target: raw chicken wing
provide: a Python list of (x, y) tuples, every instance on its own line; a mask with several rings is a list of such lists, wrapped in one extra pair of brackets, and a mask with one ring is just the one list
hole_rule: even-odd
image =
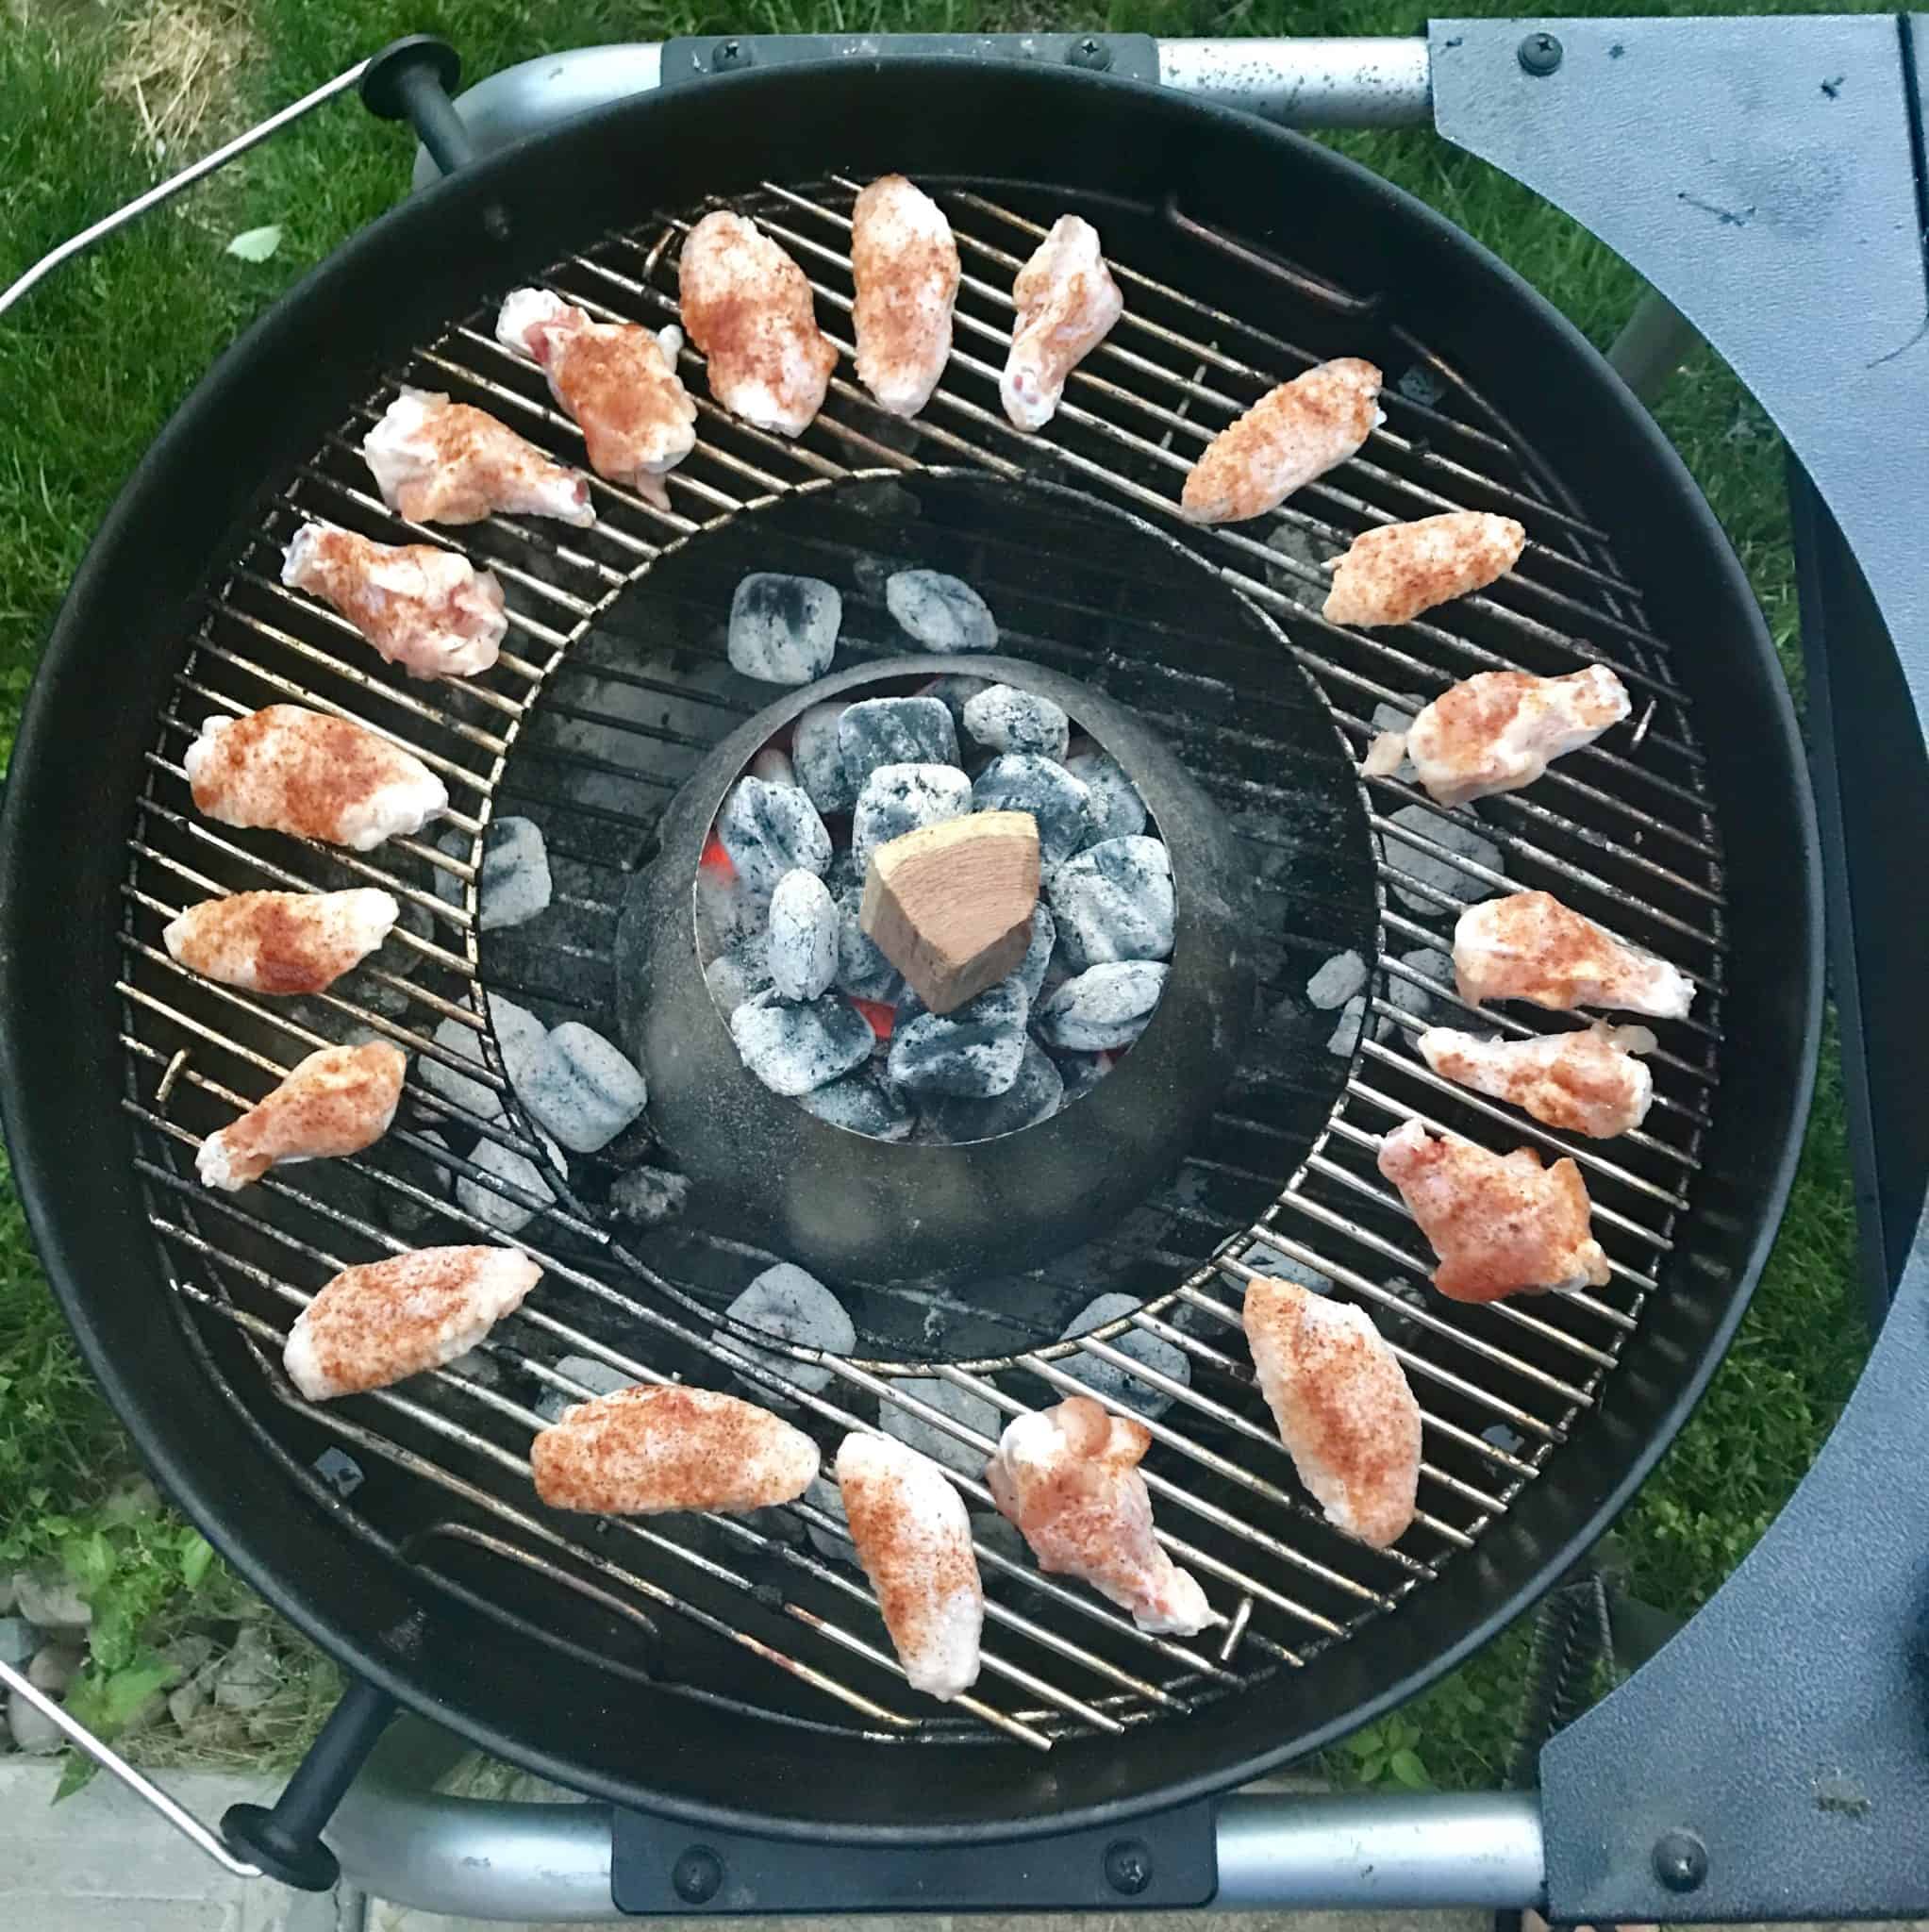
[(1420, 1410), (1398, 1361), (1363, 1310), (1323, 1298), (1290, 1281), (1262, 1276), (1247, 1284), (1242, 1321), (1259, 1384), (1300, 1479), (1336, 1527), (1378, 1548), (1396, 1541), (1413, 1520), (1422, 1444)]
[(529, 1454), (538, 1493), (552, 1507), (616, 1514), (656, 1514), (690, 1510), (743, 1512), (788, 1503), (799, 1497), (820, 1472), (819, 1451), (809, 1437), (766, 1410), (728, 1394), (680, 1386), (636, 1386), (568, 1408), (558, 1423), (536, 1435)]
[(335, 1275), (296, 1320), (284, 1350), (284, 1365), (294, 1385), (312, 1402), (379, 1388), (454, 1360), (482, 1341), (496, 1322), (518, 1307), (541, 1275), (537, 1264), (516, 1250), (491, 1246), (450, 1246), (425, 1249), (347, 1269)]
[(263, 827), (366, 852), (391, 836), (413, 834), (448, 807), (447, 789), (420, 760), (363, 725), (291, 705), (273, 705), (243, 716), (212, 715), (183, 757), (196, 809), (221, 823), (239, 827)]
[(639, 325), (600, 323), (546, 291), (527, 287), (512, 292), (505, 301), (495, 325), (498, 341), (541, 366), (555, 398), (582, 430), (589, 462), (599, 476), (637, 491), (661, 508), (669, 505), (662, 478), (694, 448), (696, 409), (676, 371), (682, 337), (673, 327), (656, 334)]
[(1460, 995), (1475, 1005), (1493, 999), (1522, 998), (1554, 1011), (1585, 1007), (1616, 1008), (1662, 1019), (1686, 1018), (1694, 997), (1694, 985), (1670, 962), (1622, 941), (1544, 891), (1527, 891), (1492, 899), (1468, 908), (1456, 921), (1452, 953)]
[(1358, 536), (1335, 567), (1334, 583), (1322, 613), (1334, 624), (1369, 627), (1405, 624), (1431, 608), (1487, 587), (1512, 569), (1525, 543), (1525, 530), (1517, 521), (1487, 512), (1457, 511), (1374, 528)]
[(846, 1437), (837, 1456), (836, 1474), (854, 1544), (878, 1602), (889, 1634), (912, 1687), (947, 1701), (976, 1683), (984, 1597), (964, 1504), (937, 1463), (892, 1439), (854, 1433)]
[(1214, 1616), (1196, 1579), (1174, 1564), (1156, 1539), (1149, 1493), (1137, 1467), (1153, 1440), (1143, 1424), (1110, 1415), (1089, 1397), (1073, 1397), (1050, 1409), (1015, 1418), (1006, 1428), (985, 1476), (998, 1508), (1023, 1535), (1045, 1573), (1076, 1576), (1131, 1613), (1139, 1629), (1159, 1634), (1193, 1636), (1210, 1625)]
[(389, 1128), (400, 1099), (407, 1057), (387, 1042), (372, 1041), (362, 1045), (323, 1048), (300, 1060), (276, 1088), (246, 1113), (203, 1141), (195, 1162), (200, 1180), (210, 1188), (232, 1192), (252, 1184), (277, 1164), (355, 1154), (376, 1142)]
[(1057, 410), (1069, 373), (1104, 340), (1123, 313), (1123, 299), (1103, 258), (1098, 232), (1079, 216), (1062, 215), (1014, 280), (1013, 294), (1017, 314), (1000, 393), (1007, 418), (1019, 428), (1031, 433), (1042, 428)]
[(1182, 513), (1192, 522), (1211, 524), (1248, 520), (1273, 510), (1292, 493), (1353, 456), (1385, 417), (1377, 404), (1382, 379), (1380, 369), (1364, 359), (1346, 358), (1328, 361), (1276, 388), (1214, 439), (1187, 477), (1181, 499)]
[(484, 411), (439, 393), (405, 388), (362, 442), (361, 451), (385, 503), (411, 522), (467, 525), (499, 512), (554, 518), (580, 526), (595, 522), (586, 481)]
[(857, 375), (882, 408), (897, 416), (913, 417), (924, 407), (943, 373), (951, 348), (953, 309), (960, 280), (959, 256), (949, 223), (937, 203), (902, 175), (890, 175), (874, 181), (858, 195), (853, 210), (852, 264), (856, 295), (854, 310)]
[(1652, 1074), (1634, 1055), (1655, 1050), (1655, 1036), (1643, 1026), (1611, 1027), (1598, 1024), (1587, 1029), (1522, 1040), (1482, 1039), (1471, 1033), (1435, 1026), (1421, 1033), (1415, 1044), (1432, 1071), (1481, 1093), (1514, 1104), (1543, 1124), (1598, 1139), (1612, 1138), (1640, 1124), (1653, 1100)]
[(1606, 667), (1594, 666), (1563, 676), (1545, 678), (1520, 672), (1483, 673), (1464, 680), (1423, 708), (1406, 731), (1378, 734), (1369, 749), (1363, 771), (1372, 777), (1395, 772), (1404, 755), (1413, 759), (1420, 782), (1438, 804), (1452, 808), (1488, 795), (1518, 790), (1540, 778), (1552, 759), (1588, 743), (1629, 714), (1631, 701), (1618, 675)]
[(823, 402), (838, 353), (815, 324), (811, 288), (802, 269), (782, 248), (747, 220), (728, 211), (713, 211), (699, 222), (684, 242), (679, 268), (680, 313), (692, 342), (707, 357), (709, 388), (720, 405), (757, 427), (794, 438), (807, 428)]
[(1610, 1279), (1606, 1257), (1590, 1233), (1590, 1203), (1579, 1171), (1569, 1158), (1544, 1170), (1538, 1153), (1522, 1147), (1503, 1158), (1469, 1142), (1431, 1138), (1419, 1121), (1410, 1120), (1381, 1142), (1378, 1172), (1395, 1184), (1440, 1260), (1432, 1279), (1444, 1295), (1462, 1302), (1489, 1302), (1516, 1293), (1604, 1285)]
[(478, 573), (464, 556), (431, 545), (389, 546), (341, 529), (308, 523), (300, 529), (288, 546), (280, 578), (285, 585), (315, 595), (344, 616), (386, 661), (396, 663), (414, 676), (468, 675), (486, 671), (495, 663), (507, 626), (502, 588), (492, 573)]
[(250, 891), (202, 902), (187, 908), (164, 927), (162, 939), (171, 957), (207, 978), (264, 994), (318, 993), (380, 946), (399, 917), (400, 906), (390, 893), (372, 888), (326, 892)]

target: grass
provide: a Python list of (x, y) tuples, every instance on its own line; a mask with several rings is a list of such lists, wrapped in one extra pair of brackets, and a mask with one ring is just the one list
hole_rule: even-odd
[[(740, 11), (590, 0), (565, 12), (510, 0), (426, 0), (401, 18), (389, 0), (227, 0), (138, 7), (125, 0), (3, 0), (14, 16), (0, 35), (0, 174), (10, 193), (0, 284), (61, 239), (267, 108), (293, 98), (408, 25), (446, 33), (477, 75), (561, 44), (718, 30), (970, 30), (1099, 24), (1169, 34), (1414, 31), (1425, 18), (1418, 0), (1348, 0), (1314, 10), (1272, 0), (1116, 0), (1097, 10), (1049, 0), (761, 0)], [(19, 705), (59, 594), (125, 475), (171, 410), (231, 336), (297, 275), (406, 192), (410, 150), (401, 135), (338, 103), (158, 216), (71, 265), (0, 324), (0, 753), (9, 749)], [(1652, 1601), (1685, 1613), (1705, 1598), (1749, 1547), (1804, 1472), (1853, 1383), (1862, 1348), (1842, 1110), (1832, 1058), (1825, 1068), (1788, 1220), (1759, 1294), (1705, 1403), (1620, 1526), (1633, 1585)], [(116, 1510), (133, 1457), (78, 1363), (49, 1299), (11, 1195), (0, 1196), (0, 1563), (56, 1561), (87, 1579), (110, 1637), (82, 1696), (108, 1719), (147, 1696), (161, 1649), (187, 1631), (225, 1638), (264, 1614), (175, 1516)], [(1624, 263), (1514, 183), (1422, 134), (1343, 137), (1339, 144), (1443, 210), (1548, 292), (1599, 345), (1610, 341), (1640, 292)], [(1657, 412), (1736, 541), (1791, 673), (1796, 604), (1777, 436), (1730, 373), (1705, 350), (1681, 373)], [(1500, 1774), (1526, 1640), (1518, 1630), (1337, 1761), (1367, 1781), (1480, 1784)], [(224, 1717), (169, 1747), (224, 1760), (291, 1752), (325, 1707), (333, 1673), (283, 1632), (274, 1639), (285, 1681), (269, 1717), (251, 1725)], [(236, 232), (278, 225), (276, 252), (256, 263), (225, 252)]]

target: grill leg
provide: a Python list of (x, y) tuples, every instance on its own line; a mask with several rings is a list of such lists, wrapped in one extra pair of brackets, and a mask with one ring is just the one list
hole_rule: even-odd
[(320, 1837), (394, 1713), (394, 1704), (386, 1692), (358, 1678), (352, 1683), (273, 1807), (236, 1804), (223, 1817), (223, 1831), (230, 1845), (242, 1851), (261, 1871), (293, 1889), (323, 1892), (334, 1886), (341, 1868)]

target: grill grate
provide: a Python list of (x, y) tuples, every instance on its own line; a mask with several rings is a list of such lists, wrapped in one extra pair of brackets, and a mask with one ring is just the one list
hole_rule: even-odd
[[(724, 417), (694, 378), (702, 439), (661, 508), (590, 475), (598, 525), (578, 533), (497, 517), (459, 531), (407, 525), (374, 496), (354, 447), (392, 394), (386, 386), (297, 470), (206, 608), (154, 749), (129, 849), (122, 981), (126, 1107), (166, 1270), (216, 1383), (293, 1476), (324, 1495), (316, 1450), (345, 1449), (366, 1488), (328, 1505), (443, 1587), (554, 1641), (578, 1613), (610, 1671), (691, 1695), (890, 1740), (1052, 1742), (1172, 1714), (1316, 1656), (1415, 1591), (1507, 1507), (1584, 1421), (1666, 1263), (1714, 1089), (1724, 924), (1717, 839), (1685, 703), (1608, 545), (1506, 425), (1366, 297), (1336, 288), (1168, 208), (1101, 210), (1128, 316), (1074, 378), (1047, 437), (1020, 438), (996, 407), (1012, 275), (1065, 196), (947, 192), (966, 267), (951, 369), (916, 426), (890, 423), (842, 373), (816, 426), (793, 445)], [(1202, 1577), (1222, 1623), (1192, 1643), (1141, 1635), (1111, 1607), (978, 1537), (990, 1598), (980, 1694), (940, 1711), (908, 1692), (858, 1574), (830, 1557), (840, 1526), (811, 1503), (754, 1518), (567, 1523), (536, 1509), (525, 1458), (540, 1396), (592, 1393), (555, 1364), (575, 1354), (643, 1381), (731, 1374), (832, 1431), (869, 1426), (872, 1400), (989, 1454), (990, 1441), (923, 1400), (903, 1363), (837, 1359), (820, 1395), (718, 1329), (712, 1301), (543, 1169), (540, 1195), (477, 1163), (491, 1146), (544, 1165), (512, 1105), (480, 998), (485, 985), (576, 1011), (593, 1008), (621, 894), (680, 774), (750, 709), (727, 684), (597, 650), (594, 627), (626, 586), (716, 521), (865, 475), (886, 478), (932, 464), (1063, 481), (1178, 529), (1225, 580), (1276, 617), (1356, 752), (1379, 703), (1408, 707), (1476, 669), (1612, 663), (1641, 706), (1632, 741), (1574, 754), (1526, 796), (1488, 801), (1477, 816), (1505, 874), (1393, 815), (1426, 799), (1395, 778), (1373, 781), (1370, 827), (1382, 843), (1381, 946), (1358, 1052), (1317, 1144), (1250, 1228), (1151, 1245), (1162, 1285), (1135, 1315), (1068, 1345), (916, 1370), (1006, 1414), (1090, 1388), (1069, 1373), (1079, 1356), (1169, 1399), (1146, 1469), (1168, 1548)], [(1411, 993), (1469, 1013), (1432, 961), (1462, 879), (1466, 897), (1540, 884), (1690, 972), (1702, 1018), (1664, 1028), (1649, 1124), (1600, 1151), (1436, 1078), (1409, 1049)], [(1426, 1422), (1421, 1516), (1399, 1548), (1377, 1553), (1332, 1534), (1302, 1494), (1258, 1400), (1239, 1331), (1238, 1283), (1277, 1268), (1315, 1274), (1371, 1310), (1412, 1378)], [(1475, 1139), (1572, 1156), (1587, 1175), (1614, 1278), (1602, 1291), (1469, 1308), (1423, 1292), (1423, 1242), (1372, 1163), (1380, 1136), (1408, 1113)], [(178, 758), (203, 716), (284, 699), (357, 718), (404, 743), (450, 782), (454, 839), (393, 841), (369, 858), (209, 824), (191, 812)], [(277, 1356), (291, 1316), (338, 1267), (431, 1239), (491, 1238), (507, 1205), (536, 1212), (518, 1239), (547, 1271), (537, 1301), (459, 1364), (356, 1403), (311, 1409), (281, 1379)], [(277, 583), (279, 547), (306, 517), (464, 550), (508, 591), (509, 648), (483, 679), (404, 688), (339, 618)], [(366, 1029), (473, 1081), (469, 1105), (410, 1081), (414, 1119), (360, 1159), (277, 1173), (240, 1197), (209, 1197), (191, 1181), (192, 1147), (308, 1050)], [(1275, 382), (1370, 337), (1398, 382), (1368, 449), (1261, 525), (1188, 533), (1172, 516), (1177, 482), (1206, 440)], [(158, 945), (158, 924), (205, 892), (378, 883), (406, 903), (396, 947), (321, 997), (271, 1004), (191, 979)], [(1325, 624), (1320, 563), (1370, 524), (1468, 506), (1517, 512), (1534, 535), (1516, 575), (1425, 622), (1375, 637)], [(489, 310), (420, 351), (394, 379), (450, 390), (576, 462), (581, 436), (490, 332)], [(675, 317), (673, 247), (690, 222), (661, 217), (555, 267), (550, 284), (597, 316), (659, 325)], [(542, 813), (558, 892), (536, 944), (512, 932), (480, 945), (476, 886), (483, 825), (503, 808)], [(770, 183), (742, 204), (805, 264), (848, 373), (848, 180), (805, 192)], [(1239, 738), (1243, 722), (1204, 691), (1191, 716), (1173, 663), (1141, 708), (1175, 732)], [(1174, 1381), (1120, 1348), (1133, 1329), (1184, 1354), (1191, 1380)], [(1204, 300), (1132, 268), (1134, 258), (1182, 262)], [(648, 744), (647, 769), (599, 753), (614, 732)], [(764, 1666), (748, 1692), (729, 1662), (748, 1651)], [(1292, 318), (1294, 342), (1240, 318)], [(1524, 1036), (1535, 1024), (1483, 1011), (1483, 1024)], [(1221, 785), (1231, 815), (1256, 785)]]

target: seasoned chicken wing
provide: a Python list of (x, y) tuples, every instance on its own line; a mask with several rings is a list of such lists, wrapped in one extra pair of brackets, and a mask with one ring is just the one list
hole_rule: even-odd
[(221, 823), (239, 827), (262, 827), (367, 852), (392, 836), (413, 834), (448, 807), (444, 784), (418, 759), (363, 725), (291, 705), (273, 705), (243, 716), (211, 715), (183, 757), (196, 809)]
[(697, 224), (684, 242), (679, 263), (680, 313), (692, 343), (707, 357), (710, 391), (723, 407), (759, 428), (794, 438), (807, 428), (823, 405), (838, 353), (815, 324), (812, 291), (803, 271), (785, 250), (742, 216), (715, 210)]
[(540, 1277), (541, 1269), (514, 1249), (480, 1245), (426, 1248), (344, 1270), (332, 1278), (296, 1320), (284, 1349), (284, 1366), (297, 1389), (311, 1401), (322, 1401), (386, 1386), (456, 1359), (483, 1340), (496, 1322), (517, 1308)]
[(380, 946), (399, 917), (399, 904), (390, 893), (372, 888), (326, 892), (250, 891), (201, 902), (187, 908), (166, 925), (161, 936), (171, 957), (205, 977), (263, 994), (318, 993)]
[(1456, 511), (1373, 528), (1359, 535), (1334, 567), (1334, 582), (1322, 612), (1331, 623), (1364, 627), (1402, 625), (1438, 605), (1488, 587), (1511, 570), (1524, 548), (1525, 529), (1515, 520), (1485, 512)]
[(836, 1459), (836, 1474), (854, 1544), (872, 1585), (891, 1641), (912, 1687), (947, 1701), (973, 1686), (979, 1674), (983, 1593), (965, 1506), (937, 1463), (892, 1439), (855, 1433), (845, 1437)]
[(1605, 1254), (1590, 1235), (1590, 1201), (1575, 1162), (1564, 1158), (1544, 1170), (1538, 1153), (1524, 1147), (1504, 1157), (1465, 1141), (1431, 1138), (1419, 1121), (1410, 1120), (1382, 1141), (1377, 1162), (1380, 1174), (1394, 1183), (1440, 1261), (1432, 1279), (1444, 1295), (1462, 1302), (1490, 1302), (1517, 1293), (1605, 1285), (1610, 1277)]
[(357, 1154), (385, 1135), (395, 1114), (407, 1069), (407, 1055), (384, 1041), (371, 1041), (361, 1045), (326, 1047), (308, 1056), (258, 1104), (202, 1142), (195, 1163), (202, 1183), (224, 1191), (236, 1191), (258, 1180), (274, 1165)]
[(852, 213), (852, 265), (855, 292), (854, 320), (856, 373), (881, 408), (893, 414), (912, 418), (923, 408), (943, 374), (952, 342), (953, 310), (960, 280), (959, 256), (948, 219), (937, 203), (902, 175), (890, 175), (873, 182), (857, 197)]
[(557, 401), (583, 431), (588, 460), (598, 475), (639, 491), (661, 508), (669, 499), (662, 478), (694, 448), (696, 409), (676, 371), (682, 333), (673, 327), (656, 334), (639, 325), (597, 322), (547, 291), (526, 287), (512, 292), (504, 302), (495, 326), (498, 341), (541, 367)]
[(1495, 793), (1516, 791), (1540, 778), (1551, 760), (1588, 743), (1629, 714), (1630, 701), (1621, 679), (1607, 667), (1594, 666), (1563, 676), (1543, 678), (1518, 672), (1481, 673), (1457, 684), (1422, 709), (1406, 731), (1379, 733), (1370, 746), (1363, 768), (1369, 777), (1396, 772), (1404, 756), (1412, 758), (1420, 782), (1436, 801), (1450, 808)]
[(580, 526), (594, 523), (588, 483), (485, 411), (438, 393), (405, 388), (364, 440), (360, 449), (385, 503), (411, 522), (467, 525), (499, 512), (553, 518)]
[(1019, 1416), (1006, 1425), (985, 1476), (1000, 1512), (1022, 1532), (1045, 1573), (1076, 1576), (1131, 1613), (1138, 1627), (1153, 1633), (1189, 1636), (1207, 1628), (1214, 1617), (1199, 1582), (1172, 1562), (1156, 1537), (1149, 1493), (1138, 1468), (1153, 1439), (1141, 1423), (1109, 1415), (1096, 1401), (1073, 1396), (1049, 1410)]
[(474, 675), (494, 665), (507, 626), (502, 588), (492, 573), (478, 573), (464, 556), (430, 545), (389, 546), (345, 530), (308, 523), (286, 548), (281, 582), (317, 597), (343, 615), (383, 658), (416, 676)]
[(1103, 341), (1123, 313), (1123, 299), (1103, 258), (1098, 232), (1079, 216), (1062, 215), (1015, 278), (1012, 294), (1017, 310), (1010, 349), (1001, 383), (1001, 396), (1007, 418), (1021, 430), (1036, 433), (1056, 414), (1070, 372)]
[(1522, 1040), (1488, 1039), (1444, 1027), (1431, 1027), (1418, 1035), (1417, 1048), (1432, 1071), (1482, 1093), (1512, 1103), (1544, 1124), (1598, 1139), (1610, 1139), (1641, 1124), (1653, 1099), (1653, 1074), (1634, 1055), (1655, 1050), (1655, 1036), (1643, 1026), (1611, 1027), (1597, 1023), (1588, 1029)]
[(1420, 1409), (1397, 1359), (1363, 1310), (1316, 1295), (1292, 1281), (1264, 1277), (1247, 1283), (1242, 1320), (1259, 1385), (1301, 1480), (1336, 1527), (1378, 1548), (1389, 1545), (1404, 1533), (1414, 1516), (1422, 1442)]
[(1524, 891), (1488, 900), (1464, 910), (1455, 924), (1453, 958), (1460, 995), (1475, 1005), (1493, 999), (1523, 999), (1552, 1010), (1595, 1008), (1617, 1008), (1664, 1020), (1687, 1017), (1694, 996), (1694, 985), (1669, 961), (1624, 942), (1544, 891)]
[(1326, 362), (1274, 389), (1214, 439), (1187, 476), (1181, 498), (1182, 513), (1192, 522), (1211, 524), (1248, 520), (1273, 510), (1291, 494), (1356, 453), (1385, 416), (1377, 403), (1383, 376), (1375, 365), (1360, 358), (1343, 358)]
[(690, 1510), (743, 1512), (794, 1501), (817, 1475), (821, 1460), (814, 1441), (788, 1423), (744, 1400), (707, 1390), (675, 1386), (629, 1387), (569, 1408), (558, 1423), (536, 1435), (529, 1457), (538, 1493), (552, 1507), (616, 1514), (656, 1514)]

